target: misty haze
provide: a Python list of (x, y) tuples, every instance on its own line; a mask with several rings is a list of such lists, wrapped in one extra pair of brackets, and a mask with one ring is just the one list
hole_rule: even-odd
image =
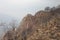
[(0, 40), (60, 40), (60, 0), (0, 0)]

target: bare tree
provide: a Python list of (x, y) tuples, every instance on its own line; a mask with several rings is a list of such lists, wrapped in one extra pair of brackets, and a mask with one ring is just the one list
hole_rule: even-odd
[(46, 7), (45, 10), (45, 11), (49, 12), (47, 11), (50, 11), (51, 8), (50, 7)]
[(11, 26), (13, 30), (16, 30), (17, 24), (17, 20), (12, 20), (9, 24), (10, 28)]

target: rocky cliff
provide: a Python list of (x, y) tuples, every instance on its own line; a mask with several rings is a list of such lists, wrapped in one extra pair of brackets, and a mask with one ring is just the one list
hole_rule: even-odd
[(17, 30), (12, 30), (7, 32), (4, 36), (2, 40), (60, 40), (60, 8), (57, 8), (57, 9), (49, 11), (50, 12), (44, 11), (39, 11), (35, 13), (37, 14), (33, 15), (29, 14), (23, 18), (21, 22), (19, 28), (18, 26)]

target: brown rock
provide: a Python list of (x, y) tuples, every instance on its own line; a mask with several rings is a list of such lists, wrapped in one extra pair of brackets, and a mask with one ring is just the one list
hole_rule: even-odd
[(30, 14), (29, 14), (25, 17), (23, 19), (20, 25), (17, 29), (17, 31), (10, 31), (5, 34), (3, 38), (3, 40), (60, 40), (60, 9), (57, 9), (51, 12), (40, 11), (35, 14), (34, 16)]

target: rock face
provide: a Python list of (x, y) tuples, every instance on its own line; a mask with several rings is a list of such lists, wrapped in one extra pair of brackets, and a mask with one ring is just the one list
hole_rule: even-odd
[(23, 19), (20, 25), (17, 29), (18, 30), (14, 31), (13, 30), (6, 33), (3, 38), (2, 40), (60, 40), (60, 9), (55, 9), (55, 10), (47, 12), (43, 11), (41, 11), (37, 12), (34, 16), (30, 14), (29, 14), (25, 17)]

